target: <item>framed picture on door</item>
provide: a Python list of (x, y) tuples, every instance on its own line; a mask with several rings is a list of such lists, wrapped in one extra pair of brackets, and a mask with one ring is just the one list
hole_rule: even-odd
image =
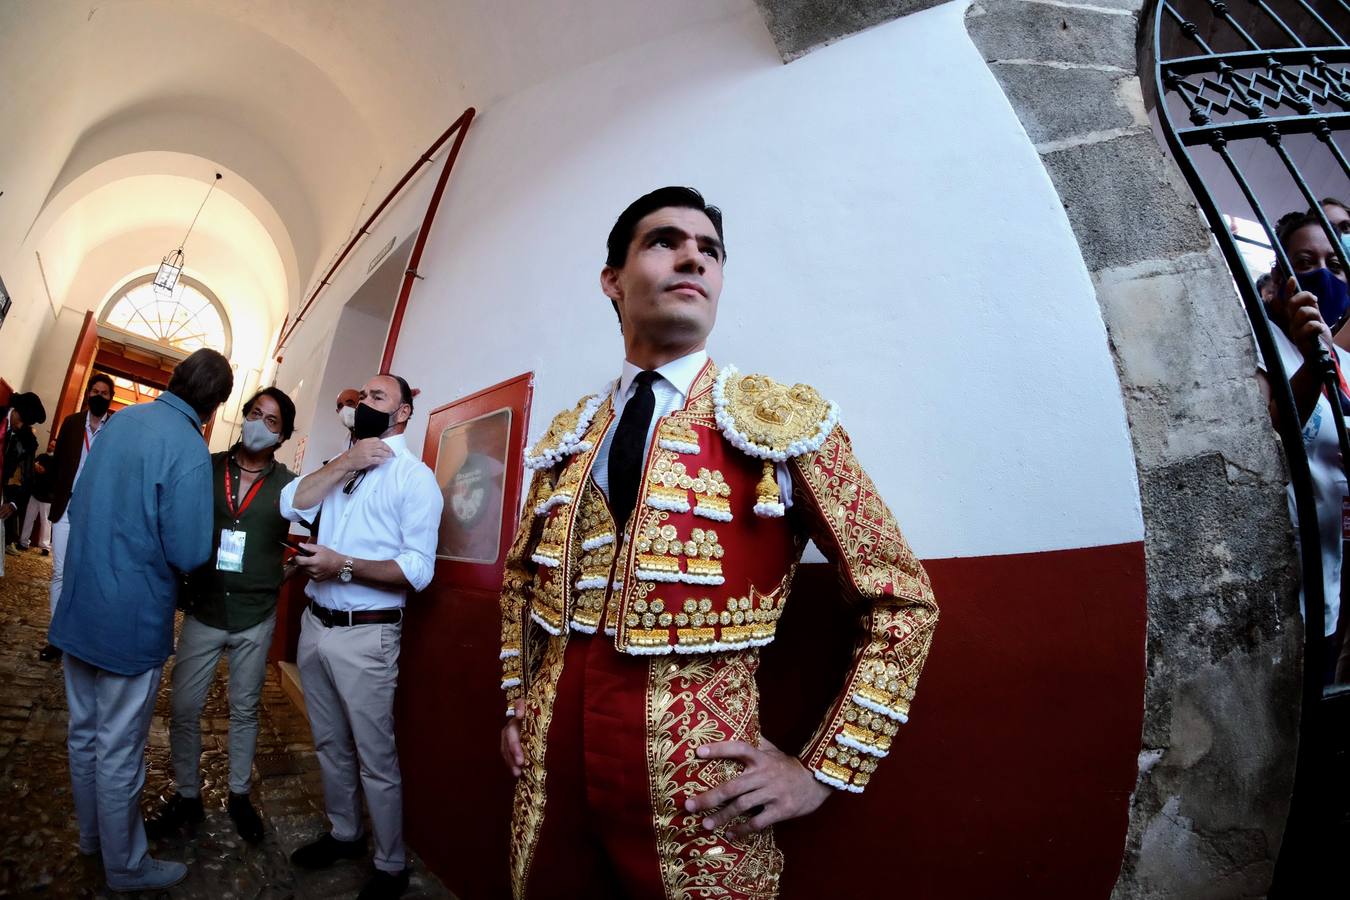
[(436, 553), (438, 578), (446, 577), (459, 586), (495, 590), (500, 587), (505, 553), (515, 533), (522, 487), (524, 445), (533, 385), (532, 373), (527, 373), (432, 410), (422, 457), (435, 474), (444, 499)]

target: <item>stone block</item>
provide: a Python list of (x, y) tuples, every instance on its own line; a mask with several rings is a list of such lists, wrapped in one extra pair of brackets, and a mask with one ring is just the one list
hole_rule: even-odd
[(1165, 156), (1151, 133), (1132, 133), (1111, 139), (1073, 146), (1041, 155), (1058, 191), (1090, 271), (1147, 260), (1166, 258), (1209, 249), (1212, 238), (1200, 215), (1193, 195)]
[(1133, 75), (1095, 69), (1069, 68), (995, 62), (989, 66), (1015, 109), (1019, 111), (1019, 118), (1033, 143), (1040, 144), (1108, 130), (1134, 127), (1140, 124), (1127, 101), (1127, 93), (1136, 82)]
[(1095, 11), (1078, 7), (1020, 2), (1016, 0), (978, 0), (967, 12), (966, 24), (970, 36), (987, 60), (1031, 60), (1111, 66), (1133, 73), (1137, 65), (1136, 52), (1137, 16)]
[(1272, 437), (1267, 409), (1256, 382), (1257, 361), (1249, 324), (1223, 264), (1215, 253), (1201, 253), (1099, 271), (1093, 278), (1129, 409), (1131, 432), (1141, 466), (1152, 469), (1215, 451), (1247, 478), (1282, 486), (1285, 480), (1284, 462)]
[(859, 0), (842, 4), (835, 0), (755, 0), (783, 61), (788, 62), (824, 45), (871, 27), (923, 9), (939, 5), (946, 0)]

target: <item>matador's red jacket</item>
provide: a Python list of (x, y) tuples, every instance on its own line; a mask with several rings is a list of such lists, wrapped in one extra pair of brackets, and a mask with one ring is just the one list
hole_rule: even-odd
[[(806, 384), (787, 387), (761, 375), (742, 375), (732, 366), (719, 371), (710, 361), (694, 382), (685, 407), (658, 420), (627, 534), (617, 537), (606, 499), (589, 475), (603, 437), (616, 422), (608, 395), (592, 395), (558, 416), (525, 460), (534, 471), (522, 524), (508, 554), (502, 598), (501, 655), (509, 715), (526, 687), (544, 635), (568, 629), (609, 634), (620, 652), (632, 655), (717, 653), (770, 644), (808, 537), (838, 567), (842, 588), (857, 607), (862, 629), (846, 684), (799, 756), (818, 779), (836, 788), (861, 792), (906, 717), (939, 614), (928, 579), (852, 450), (834, 407)], [(786, 462), (795, 492), (792, 514), (785, 516), (773, 465)]]

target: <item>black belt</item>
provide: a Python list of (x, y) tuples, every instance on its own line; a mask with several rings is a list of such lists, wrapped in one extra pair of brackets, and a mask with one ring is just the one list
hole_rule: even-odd
[(325, 626), (332, 627), (372, 624), (382, 624), (401, 623), (403, 616), (403, 609), (351, 611), (339, 611), (328, 609), (311, 600), (309, 607), (310, 612)]

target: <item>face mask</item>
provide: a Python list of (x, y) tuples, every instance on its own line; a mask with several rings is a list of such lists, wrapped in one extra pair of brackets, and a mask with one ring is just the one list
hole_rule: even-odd
[(356, 408), (344, 406), (339, 409), (337, 414), (340, 422), (347, 430), (351, 431), (355, 428), (356, 414)]
[(1329, 327), (1334, 328), (1350, 309), (1350, 289), (1345, 281), (1338, 278), (1326, 267), (1296, 274), (1300, 289), (1313, 293), (1318, 299), (1319, 310), (1323, 320)]
[(95, 395), (88, 398), (88, 408), (95, 418), (101, 418), (106, 414), (111, 401), (107, 398), (99, 395)]
[(394, 421), (394, 413), (385, 413), (375, 409), (363, 402), (355, 408), (354, 421), (352, 431), (356, 440), (373, 437), (378, 437), (390, 428)]
[(279, 440), (279, 436), (269, 430), (265, 422), (260, 419), (244, 421), (242, 433), (242, 443), (247, 450), (252, 453), (258, 453), (277, 444)]

